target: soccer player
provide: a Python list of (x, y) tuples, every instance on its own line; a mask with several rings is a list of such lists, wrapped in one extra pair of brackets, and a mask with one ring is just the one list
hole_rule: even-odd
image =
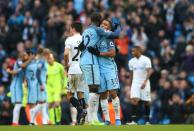
[[(116, 119), (115, 124), (117, 125), (121, 125), (120, 116), (120, 103), (119, 99), (117, 95), (117, 91), (120, 87), (119, 86), (118, 74), (116, 73), (118, 72), (116, 64), (114, 60), (114, 56), (116, 55), (115, 46), (112, 40), (103, 37), (100, 41), (97, 47), (97, 49), (92, 47), (88, 47), (89, 52), (93, 53), (94, 54), (99, 57), (98, 58), (100, 71), (100, 86), (99, 90), (101, 101), (100, 99), (102, 111), (104, 116), (105, 116), (105, 125), (110, 125), (110, 119), (108, 107), (108, 99), (107, 101), (108, 93), (109, 93), (112, 99), (113, 106), (115, 111), (115, 117)], [(102, 21), (101, 26), (103, 28), (108, 31), (110, 31), (112, 27), (112, 22), (107, 19), (106, 19)]]
[[(28, 65), (26, 66), (25, 71), (25, 78), (27, 83), (28, 91), (28, 103), (30, 107), (30, 125), (34, 125), (35, 123), (35, 118), (37, 110), (39, 110), (37, 105), (38, 93), (37, 95), (38, 91), (37, 93), (38, 88), (37, 85), (38, 83), (36, 75), (37, 71), (37, 61), (36, 59), (32, 59)], [(35, 51), (33, 49), (29, 49), (27, 52), (29, 57), (31, 57), (35, 56)]]
[[(38, 50), (37, 57), (37, 62), (38, 66), (37, 73), (38, 87), (37, 94), (38, 92), (38, 105), (36, 105), (40, 108), (39, 109), (38, 111), (41, 111), (42, 115), (42, 124), (48, 124), (49, 116), (48, 118), (47, 109), (47, 102), (46, 104), (47, 100), (46, 87), (47, 69), (47, 60), (50, 54), (50, 50), (49, 49), (45, 49), (41, 48)], [(36, 113), (37, 114), (38, 112), (36, 112)]]
[(101, 17), (99, 13), (93, 13), (91, 17), (91, 25), (87, 28), (84, 31), (82, 35), (83, 39), (83, 41), (79, 46), (82, 51), (81, 57), (80, 60), (80, 66), (81, 68), (86, 82), (89, 87), (90, 94), (89, 95), (89, 110), (90, 110), (94, 113), (90, 114), (93, 116), (90, 118), (94, 118), (94, 119), (90, 121), (96, 120), (95, 121), (97, 120), (98, 105), (99, 99), (98, 90), (100, 83), (100, 74), (97, 56), (94, 55), (89, 52), (88, 53), (87, 47), (91, 46), (92, 47), (96, 47), (98, 43), (101, 38), (102, 37), (111, 38), (115, 38), (119, 36), (112, 32), (107, 32), (103, 29), (99, 27), (98, 27), (100, 23), (101, 19)]
[(61, 98), (61, 93), (62, 89), (64, 86), (64, 69), (63, 65), (55, 61), (54, 55), (51, 52), (48, 59), (47, 77), (47, 86), (46, 84), (47, 92), (47, 99), (49, 106), (49, 117), (52, 124), (60, 124), (61, 120), (61, 104), (60, 106)]
[(150, 87), (150, 83), (149, 79), (151, 74), (151, 60), (147, 57), (143, 55), (142, 55), (140, 46), (135, 46), (132, 50), (132, 54), (134, 58), (132, 58), (129, 62), (129, 68), (131, 72), (131, 78), (130, 76), (131, 82), (131, 90), (132, 108), (132, 114), (131, 119), (132, 117), (132, 122), (127, 124), (136, 124), (138, 117), (139, 110), (139, 106), (142, 107), (143, 107), (143, 115), (147, 124), (149, 124), (150, 105), (151, 98)]
[(12, 124), (14, 125), (18, 125), (19, 118), (20, 114), (21, 106), (22, 108), (23, 91), (23, 84), (24, 74), (23, 67), (24, 69), (31, 60), (31, 58), (27, 60), (27, 56), (26, 52), (21, 52), (19, 55), (19, 56), (15, 64), (14, 65), (14, 66), (13, 70), (7, 69), (7, 72), (13, 75), (12, 82), (10, 86), (11, 96), (11, 100), (14, 105), (13, 115), (13, 119)]
[[(86, 107), (86, 103), (84, 99), (84, 93), (86, 89), (84, 88), (88, 88), (85, 82), (84, 83), (84, 78), (82, 72), (80, 68), (80, 63), (79, 65), (80, 60), (80, 56), (81, 52), (79, 51), (78, 47), (82, 40), (81, 31), (82, 33), (82, 27), (81, 23), (75, 22), (71, 25), (70, 31), (72, 35), (71, 37), (68, 37), (65, 43), (65, 50), (64, 54), (65, 62), (65, 67), (68, 68), (68, 88), (67, 97), (72, 106), (74, 106), (77, 110), (78, 114), (78, 123), (80, 124), (84, 124), (86, 115), (87, 114)], [(73, 115), (75, 116), (72, 116), (72, 124), (76, 124), (77, 122), (76, 118), (77, 116)], [(76, 92), (78, 100), (74, 97), (74, 93)]]

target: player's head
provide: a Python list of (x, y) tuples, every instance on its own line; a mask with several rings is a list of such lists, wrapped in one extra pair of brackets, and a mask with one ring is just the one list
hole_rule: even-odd
[(79, 22), (73, 22), (71, 26), (70, 31), (72, 34), (76, 33), (80, 33), (81, 35), (82, 31), (82, 24)]
[(48, 58), (50, 54), (50, 50), (46, 48), (39, 48), (37, 54), (40, 56), (46, 58), (44, 59), (48, 59)]
[(101, 17), (100, 13), (95, 12), (95, 14), (94, 12), (91, 16), (91, 23), (97, 25), (98, 27), (101, 21)]
[(19, 54), (19, 55), (22, 61), (27, 61), (29, 57), (28, 53), (25, 51), (24, 51)]
[(52, 53), (50, 53), (48, 59), (49, 60), (47, 60), (50, 65), (54, 65), (53, 64), (55, 60), (54, 58), (54, 54)]
[(134, 46), (132, 49), (132, 55), (135, 57), (139, 57), (141, 54), (141, 47), (139, 46)]
[(110, 20), (106, 19), (105, 19), (101, 22), (100, 27), (101, 27), (105, 29), (106, 30), (111, 30), (112, 26), (112, 22)]

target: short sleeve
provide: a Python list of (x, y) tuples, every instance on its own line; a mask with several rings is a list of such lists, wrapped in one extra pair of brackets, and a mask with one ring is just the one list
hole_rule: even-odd
[(109, 50), (114, 49), (115, 49), (115, 46), (113, 41), (109, 41), (108, 44), (108, 48)]
[(70, 49), (71, 45), (71, 42), (69, 38), (67, 38), (65, 42), (65, 48), (66, 48)]
[(133, 70), (132, 61), (129, 61), (128, 64), (130, 72), (131, 71)]
[(146, 60), (146, 68), (152, 68), (151, 61), (149, 58), (147, 59)]

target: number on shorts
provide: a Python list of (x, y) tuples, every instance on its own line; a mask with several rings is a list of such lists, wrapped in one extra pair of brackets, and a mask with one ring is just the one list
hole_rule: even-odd
[(77, 58), (79, 54), (80, 50), (79, 51), (78, 47), (74, 47), (74, 50), (77, 50), (77, 52), (73, 58), (72, 57), (72, 61), (78, 61), (80, 59)]

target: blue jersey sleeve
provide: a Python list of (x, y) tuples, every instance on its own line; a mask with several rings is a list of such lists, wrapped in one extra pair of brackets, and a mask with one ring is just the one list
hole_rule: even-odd
[(102, 28), (98, 27), (97, 26), (96, 31), (98, 35), (103, 37), (103, 36), (110, 39), (115, 39), (119, 37), (118, 33), (114, 32), (106, 31)]
[(113, 41), (109, 41), (108, 44), (108, 50), (115, 49), (115, 45)]
[(38, 64), (37, 74), (36, 72), (37, 79), (39, 84), (42, 85), (43, 81), (42, 83), (41, 76), (41, 70), (42, 70), (44, 66), (44, 62), (42, 61), (41, 60)]

